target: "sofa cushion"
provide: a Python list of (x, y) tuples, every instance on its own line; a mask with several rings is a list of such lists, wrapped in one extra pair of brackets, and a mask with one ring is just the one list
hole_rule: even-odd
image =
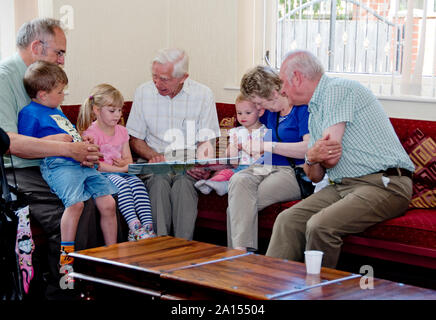
[(403, 216), (391, 219), (373, 226), (369, 228), (360, 235), (364, 237), (401, 243), (409, 245), (432, 248), (436, 249), (436, 210), (420, 209), (409, 209)]
[(217, 114), (219, 122), (220, 130), (221, 135), (217, 142), (216, 149), (216, 154), (218, 158), (226, 158), (226, 151), (228, 143), (228, 131), (237, 125), (235, 105), (231, 104), (217, 103)]
[(436, 208), (436, 190), (434, 186), (436, 185), (436, 144), (432, 137), (426, 135), (420, 129), (416, 129), (408, 138), (403, 141), (403, 145), (409, 156), (415, 165), (415, 170), (413, 180), (413, 193), (410, 207), (417, 208)]

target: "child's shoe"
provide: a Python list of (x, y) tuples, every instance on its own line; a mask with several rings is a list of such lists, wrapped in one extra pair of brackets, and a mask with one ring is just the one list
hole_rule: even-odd
[(148, 224), (144, 226), (144, 227), (146, 231), (149, 235), (149, 238), (155, 237), (157, 236), (155, 232), (153, 230), (153, 226), (152, 224)]
[(134, 232), (130, 230), (129, 229), (128, 237), (128, 241), (136, 241)]
[(129, 231), (128, 240), (129, 241), (135, 241), (144, 239), (151, 238), (151, 237), (144, 227), (140, 227), (140, 228), (133, 231)]
[(135, 232), (135, 236), (136, 240), (140, 240), (149, 238), (150, 237), (148, 233), (145, 229), (146, 228), (142, 227), (138, 229)]
[(128, 241), (137, 241), (138, 239), (138, 235), (140, 238), (142, 234), (146, 232), (145, 231), (142, 226), (139, 220), (135, 220), (130, 223), (129, 224), (129, 228)]

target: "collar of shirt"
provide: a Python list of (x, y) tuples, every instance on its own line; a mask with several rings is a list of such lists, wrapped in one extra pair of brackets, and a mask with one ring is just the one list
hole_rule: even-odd
[(329, 79), (325, 74), (323, 74), (316, 88), (308, 105), (308, 110), (310, 113), (317, 112), (319, 109), (322, 103), (322, 101), (326, 86), (328, 85)]
[(17, 53), (16, 53), (14, 58), (16, 66), (20, 73), (24, 74), (26, 71), (28, 67), (27, 66), (24, 62), (21, 56)]

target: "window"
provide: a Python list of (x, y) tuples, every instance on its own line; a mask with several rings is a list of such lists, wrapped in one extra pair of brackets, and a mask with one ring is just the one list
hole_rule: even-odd
[(349, 1), (335, 0), (318, 1), (298, 0), (277, 0), (277, 38), (276, 47), (275, 67), (279, 67), (279, 63), (287, 52), (294, 49), (306, 49), (317, 55), (329, 73), (333, 73), (337, 76), (353, 78), (365, 84), (378, 95), (389, 96), (398, 96), (411, 95), (436, 98), (436, 9), (436, 0), (409, 1), (385, 0)]

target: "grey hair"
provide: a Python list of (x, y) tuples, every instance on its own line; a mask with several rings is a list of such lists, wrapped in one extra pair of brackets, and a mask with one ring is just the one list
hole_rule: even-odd
[(324, 69), (319, 59), (309, 51), (301, 50), (294, 50), (287, 53), (284, 59), (284, 65), (285, 69), (284, 71), (289, 80), (293, 77), (294, 71), (299, 71), (306, 79), (310, 80), (314, 80), (320, 76), (324, 74)]
[(182, 77), (188, 73), (189, 67), (189, 58), (185, 51), (181, 49), (174, 48), (165, 49), (159, 50), (157, 56), (153, 59), (152, 63), (157, 62), (155, 63), (164, 64), (169, 62), (173, 64), (173, 71), (172, 76), (176, 78)]
[(259, 65), (251, 69), (244, 74), (241, 80), (240, 86), (240, 90), (242, 94), (246, 97), (258, 96), (266, 99), (270, 98), (274, 91), (279, 91), (281, 87), (282, 83), (279, 76), (275, 70), (268, 66)]
[(33, 41), (38, 40), (42, 40), (48, 36), (54, 36), (56, 27), (63, 30), (61, 26), (61, 22), (58, 20), (50, 18), (38, 18), (33, 20), (22, 25), (18, 31), (16, 40), (16, 44), (19, 49), (24, 49), (28, 47)]

